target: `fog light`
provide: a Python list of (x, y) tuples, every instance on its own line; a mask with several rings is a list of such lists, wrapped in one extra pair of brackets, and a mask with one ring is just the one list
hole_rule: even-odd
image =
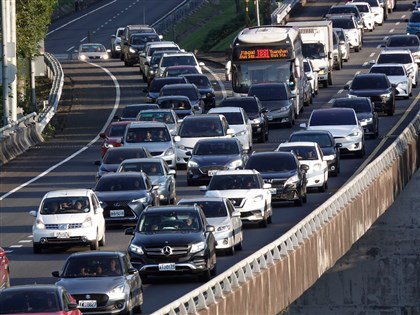
[(47, 239), (45, 238), (41, 238), (40, 241), (41, 244), (46, 244), (47, 243)]
[(330, 168), (333, 172), (336, 168), (334, 165), (330, 167)]
[(223, 240), (223, 244), (226, 245), (228, 245), (228, 238), (224, 238)]
[(117, 303), (117, 305), (116, 305), (118, 309), (122, 309), (124, 306), (124, 304), (122, 303)]

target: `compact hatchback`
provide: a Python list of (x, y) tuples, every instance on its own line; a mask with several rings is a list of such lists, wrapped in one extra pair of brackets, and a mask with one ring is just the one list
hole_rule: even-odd
[(106, 51), (106, 47), (99, 43), (87, 43), (85, 44), (81, 44), (76, 52), (78, 53), (78, 59), (82, 61), (91, 60), (107, 60), (109, 59), (109, 55), (107, 49)]

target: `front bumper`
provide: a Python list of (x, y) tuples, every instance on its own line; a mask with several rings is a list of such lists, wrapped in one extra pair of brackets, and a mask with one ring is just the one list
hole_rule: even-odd
[(91, 242), (97, 239), (96, 227), (90, 227), (86, 228), (75, 228), (63, 230), (54, 229), (33, 229), (33, 242), (39, 244), (43, 246), (78, 245), (87, 245)]

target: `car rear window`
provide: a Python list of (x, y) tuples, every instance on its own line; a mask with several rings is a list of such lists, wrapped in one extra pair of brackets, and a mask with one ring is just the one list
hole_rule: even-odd
[(187, 97), (192, 101), (194, 101), (198, 99), (198, 96), (195, 89), (192, 86), (190, 87), (181, 88), (168, 86), (162, 89), (160, 94), (161, 96), (176, 95), (182, 95)]
[(229, 125), (236, 125), (243, 124), (245, 123), (243, 117), (241, 113), (237, 112), (224, 112), (226, 113), (221, 113), (219, 114), (223, 114), (228, 122)]
[(219, 107), (240, 107), (244, 109), (244, 110), (247, 114), (252, 113), (254, 114), (259, 112), (259, 110), (258, 105), (254, 99), (245, 99), (241, 100), (235, 99), (225, 99), (220, 103)]
[(335, 28), (352, 29), (356, 28), (356, 27), (352, 19), (332, 19), (333, 27)]
[(402, 66), (396, 67), (385, 67), (375, 66), (370, 69), (370, 73), (383, 73), (389, 76), (404, 76), (405, 74), (404, 69)]
[(367, 100), (351, 99), (347, 100), (337, 100), (333, 103), (333, 107), (349, 108), (353, 108), (354, 109), (356, 113), (362, 113), (371, 112), (371, 108)]
[(164, 56), (162, 60), (161, 61), (161, 66), (164, 67), (172, 66), (177, 65), (191, 65), (196, 66), (197, 64), (194, 57), (192, 56), (178, 56), (174, 55), (176, 56)]
[(182, 137), (206, 137), (223, 136), (224, 132), (222, 122), (218, 119), (193, 119), (185, 120), (181, 123), (179, 131), (179, 135)]
[(186, 205), (192, 205), (196, 204), (201, 207), (207, 219), (208, 218), (227, 217), (227, 211), (223, 201), (204, 201), (196, 202), (198, 201), (194, 201), (192, 202), (183, 202), (179, 204)]
[(157, 108), (156, 104), (143, 104), (145, 105), (135, 106), (127, 106), (124, 108), (121, 116), (124, 118), (135, 118), (138, 114), (141, 111), (139, 110), (153, 109)]
[(142, 177), (117, 177), (110, 177), (102, 176), (95, 186), (95, 191), (101, 192), (110, 191), (119, 191), (142, 190), (146, 189), (145, 183)]
[(239, 148), (237, 144), (233, 141), (227, 141), (209, 142), (205, 141), (207, 142), (198, 142), (195, 146), (193, 150), (193, 155), (206, 155), (204, 156), (213, 155), (232, 155), (239, 154)]
[(417, 36), (399, 36), (397, 37), (392, 37), (388, 40), (387, 45), (387, 47), (399, 47), (412, 46), (416, 46), (420, 45), (420, 42)]
[(290, 139), (289, 137), (289, 142), (296, 142), (301, 141), (316, 142), (321, 148), (324, 147), (331, 147), (332, 143), (331, 139), (328, 135), (324, 134), (294, 134), (296, 135), (291, 135)]

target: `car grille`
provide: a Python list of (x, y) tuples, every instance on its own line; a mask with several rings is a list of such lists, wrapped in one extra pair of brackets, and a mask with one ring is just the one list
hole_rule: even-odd
[(152, 156), (158, 156), (163, 154), (163, 151), (157, 151), (153, 152), (150, 152)]
[(109, 299), (108, 295), (104, 294), (72, 294), (72, 296), (76, 299), (77, 303), (79, 300), (96, 300), (97, 302), (97, 307), (104, 307), (107, 303)]
[[(150, 256), (154, 256), (156, 257), (158, 256), (165, 257), (172, 256), (170, 257), (177, 256), (184, 256), (188, 254), (189, 250), (189, 246), (187, 245), (178, 245), (176, 246), (168, 246), (160, 247), (162, 246), (154, 247), (145, 247), (145, 251), (146, 255)], [(164, 254), (166, 248), (171, 248), (171, 253), (169, 254)]]
[(129, 206), (128, 203), (130, 201), (108, 201), (105, 207), (104, 208), (104, 216), (107, 220), (107, 218), (111, 218), (110, 213), (111, 210), (124, 210), (124, 216), (122, 217), (116, 217), (111, 219), (113, 219), (126, 218), (124, 219), (131, 218), (137, 217), (133, 211)]
[(264, 179), (265, 184), (266, 183), (270, 183), (273, 189), (274, 188), (283, 188), (287, 179)]
[(244, 198), (229, 198), (229, 199), (236, 208), (241, 208), (243, 205)]
[(82, 223), (72, 223), (68, 224), (46, 224), (45, 227), (48, 230), (64, 230), (80, 228), (82, 227)]
[(79, 243), (83, 244), (87, 241), (80, 236), (76, 236), (76, 237), (65, 238), (61, 238), (49, 237), (46, 238), (47, 244), (61, 244), (59, 245), (66, 244), (70, 244)]
[(87, 58), (92, 59), (101, 59), (101, 57), (99, 56), (90, 56)]
[(210, 165), (212, 166), (207, 166), (200, 168), (200, 172), (204, 173), (202, 174), (206, 174), (209, 172), (207, 171), (216, 170), (226, 170), (228, 169), (224, 166), (220, 165)]

